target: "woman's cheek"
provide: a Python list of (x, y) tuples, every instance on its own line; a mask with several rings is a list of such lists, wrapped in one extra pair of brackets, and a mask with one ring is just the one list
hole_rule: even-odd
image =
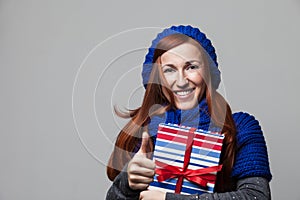
[(174, 83), (176, 80), (176, 75), (174, 74), (166, 76), (165, 75), (165, 79), (168, 85), (166, 87), (170, 88)]
[(198, 85), (202, 83), (203, 79), (202, 75), (201, 74), (201, 73), (194, 72), (196, 73), (189, 74), (187, 78), (195, 84)]

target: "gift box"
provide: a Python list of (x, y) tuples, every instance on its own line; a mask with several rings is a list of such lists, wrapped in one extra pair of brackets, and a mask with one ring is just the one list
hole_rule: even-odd
[(213, 193), (217, 172), (221, 170), (222, 166), (219, 162), (224, 136), (217, 132), (212, 132), (185, 126), (170, 124), (159, 124), (156, 141), (154, 149), (153, 158), (156, 164), (156, 173), (154, 177), (154, 180), (150, 185), (148, 189), (152, 190), (156, 189), (168, 192), (186, 194), (192, 194)]

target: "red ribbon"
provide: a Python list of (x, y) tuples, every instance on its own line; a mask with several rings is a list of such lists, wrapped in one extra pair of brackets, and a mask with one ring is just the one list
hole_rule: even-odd
[(169, 165), (166, 164), (157, 160), (155, 162), (157, 166), (162, 168), (157, 168), (155, 171), (158, 176), (157, 177), (158, 182), (161, 182), (167, 180), (171, 178), (178, 178), (176, 185), (175, 193), (180, 193), (182, 186), (183, 180), (184, 178), (201, 186), (206, 187), (208, 182), (214, 182), (216, 179), (216, 175), (209, 173), (219, 171), (222, 169), (222, 165), (213, 166), (205, 168), (194, 170), (189, 169), (183, 170), (181, 168)]
[(216, 175), (209, 173), (219, 171), (222, 169), (222, 165), (214, 166), (195, 170), (187, 169), (190, 159), (192, 148), (195, 128), (191, 128), (188, 135), (186, 148), (185, 152), (184, 163), (182, 168), (169, 165), (164, 163), (157, 160), (155, 160), (156, 165), (161, 168), (159, 168), (155, 169), (157, 176), (158, 174), (157, 178), (158, 182), (161, 182), (171, 178), (178, 178), (176, 185), (175, 192), (176, 193), (180, 193), (182, 188), (183, 180), (184, 178), (188, 180), (204, 187), (206, 187), (208, 182), (214, 182), (216, 179)]

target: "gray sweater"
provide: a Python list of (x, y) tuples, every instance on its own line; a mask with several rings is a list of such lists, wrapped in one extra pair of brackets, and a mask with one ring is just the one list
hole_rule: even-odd
[[(203, 194), (199, 195), (197, 194), (189, 195), (185, 195), (170, 193), (166, 193), (166, 200), (194, 200), (199, 199), (199, 200), (203, 199), (208, 200), (219, 200), (217, 199), (224, 200), (231, 199), (242, 200), (254, 199), (261, 200), (270, 200), (271, 196), (269, 184), (268, 180), (262, 177), (249, 177), (238, 180), (237, 185), (236, 191), (223, 193)], [(106, 200), (138, 200), (139, 198), (140, 190), (133, 190), (129, 187), (126, 166), (125, 166), (124, 170), (116, 177), (112, 185), (109, 189), (107, 193)]]

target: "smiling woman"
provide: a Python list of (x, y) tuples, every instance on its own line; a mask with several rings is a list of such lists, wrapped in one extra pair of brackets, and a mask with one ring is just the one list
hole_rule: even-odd
[[(251, 115), (241, 112), (232, 114), (230, 107), (224, 98), (217, 91), (220, 81), (220, 73), (214, 48), (209, 40), (199, 29), (188, 26), (172, 26), (159, 34), (150, 47), (143, 66), (143, 82), (146, 89), (141, 107), (126, 114), (116, 111), (120, 116), (132, 118), (119, 134), (107, 167), (108, 178), (114, 182), (107, 194), (107, 199), (213, 199), (270, 199), (269, 182), (272, 176), (270, 172), (266, 144), (258, 121)], [(156, 165), (152, 158), (157, 136), (159, 123), (178, 124), (201, 130), (217, 132), (224, 136), (219, 164), (223, 168), (218, 171), (213, 193), (184, 195), (166, 191), (148, 189), (149, 185), (154, 179), (156, 171)], [(167, 147), (174, 153), (179, 150), (175, 148)], [(165, 187), (174, 187), (174, 185), (169, 185)]]
[[(202, 97), (203, 92), (205, 88), (204, 79), (207, 66), (204, 61), (205, 57), (201, 51), (200, 45), (190, 39), (190, 40), (180, 45), (173, 48), (162, 54), (158, 62), (162, 66), (163, 76), (167, 83), (167, 87), (173, 92), (175, 99), (175, 106), (179, 109), (185, 110), (190, 109), (198, 105), (199, 97)], [(168, 93), (163, 89), (164, 95), (168, 97)], [(179, 37), (174, 35), (168, 37)]]

